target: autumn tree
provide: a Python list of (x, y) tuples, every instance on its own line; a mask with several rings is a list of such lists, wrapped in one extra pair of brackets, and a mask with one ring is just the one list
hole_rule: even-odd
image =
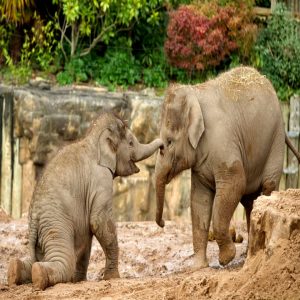
[(242, 0), (235, 4), (230, 3), (224, 6), (220, 5), (218, 0), (206, 2), (201, 2), (191, 5), (183, 5), (170, 13), (170, 19), (167, 30), (167, 38), (164, 46), (166, 54), (171, 65), (184, 69), (190, 72), (194, 71), (199, 72), (218, 66), (228, 57), (235, 52), (239, 52), (242, 59), (247, 55), (255, 39), (256, 27), (252, 22), (250, 8)]

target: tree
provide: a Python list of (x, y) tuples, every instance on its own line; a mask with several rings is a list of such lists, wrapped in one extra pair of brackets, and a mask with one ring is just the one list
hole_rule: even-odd
[(141, 15), (149, 14), (152, 21), (158, 18), (157, 9), (163, 2), (163, 0), (106, 0), (102, 1), (98, 0), (53, 0), (54, 3), (58, 5), (61, 16), (59, 24), (59, 29), (61, 33), (60, 44), (66, 60), (76, 55), (83, 56), (88, 54), (101, 42), (107, 44), (118, 32), (129, 29), (133, 23)]
[(15, 23), (17, 25), (29, 22), (33, 14), (32, 8), (34, 7), (34, 0), (0, 0), (0, 9), (2, 17), (11, 23)]
[[(173, 66), (187, 70), (191, 75), (193, 72), (204, 73), (219, 66), (227, 60), (232, 59), (233, 55), (238, 55), (240, 62), (246, 62), (250, 59), (252, 47), (256, 34), (256, 26), (252, 20), (251, 4), (252, 0), (211, 0), (209, 1), (195, 1), (196, 4), (190, 5), (182, 5), (176, 10), (170, 12), (170, 18), (167, 30), (167, 36), (164, 47), (169, 63)], [(226, 4), (219, 4), (224, 1)]]
[(294, 93), (300, 93), (300, 67), (299, 63), (300, 51), (300, 26), (296, 19), (294, 19), (291, 13), (287, 8), (285, 4), (278, 4), (267, 22), (267, 26), (262, 29), (256, 43), (256, 52), (257, 56), (256, 61), (256, 65), (272, 82), (280, 99), (285, 100), (289, 99)]
[[(4, 30), (10, 38), (10, 41), (6, 41), (8, 45), (9, 51), (4, 48), (0, 50), (0, 55), (4, 55), (5, 50), (11, 54), (5, 56), (10, 56), (14, 62), (18, 61), (20, 56), (20, 49), (23, 42), (23, 28), (24, 24), (28, 24), (31, 20), (33, 15), (34, 10), (34, 0), (0, 0), (0, 22), (6, 25), (7, 30)], [(15, 34), (10, 34), (13, 32)], [(3, 43), (3, 36), (2, 41)]]

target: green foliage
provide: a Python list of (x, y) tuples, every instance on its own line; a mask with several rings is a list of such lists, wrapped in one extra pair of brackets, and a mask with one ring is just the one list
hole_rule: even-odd
[(133, 53), (143, 69), (143, 82), (146, 86), (153, 87), (162, 88), (167, 85), (167, 71), (168, 67), (163, 49), (164, 38), (166, 34), (167, 14), (166, 8), (162, 6), (156, 10), (156, 19), (154, 20), (146, 15), (140, 18), (138, 23), (134, 26), (132, 34), (132, 45)]
[(12, 60), (9, 54), (9, 42), (13, 33), (14, 27), (9, 24), (5, 25), (0, 25), (0, 65), (12, 65)]
[(24, 84), (30, 77), (32, 73), (32, 70), (29, 64), (22, 62), (15, 64), (11, 56), (10, 49), (10, 42), (12, 37), (15, 33), (15, 25), (9, 24), (0, 25), (0, 59), (1, 71), (0, 73), (3, 80), (12, 84)]
[(182, 83), (187, 83), (187, 84), (191, 82), (191, 78), (190, 73), (188, 73), (185, 69), (173, 67), (171, 66), (169, 69), (168, 76), (171, 81), (176, 81)]
[(25, 30), (25, 40), (22, 47), (21, 54), (21, 64), (27, 64), (32, 65), (35, 69), (48, 70), (50, 65), (53, 63), (55, 58), (58, 54), (59, 44), (55, 37), (54, 22), (50, 20), (44, 25), (40, 17), (35, 14), (35, 26), (31, 27), (30, 31)]
[(133, 51), (137, 58), (143, 66), (148, 67), (152, 67), (155, 63), (160, 63), (165, 60), (164, 55), (162, 51), (162, 47), (166, 34), (167, 14), (165, 10), (159, 10), (157, 13), (157, 17), (156, 22), (149, 21), (148, 17), (140, 18), (138, 23), (134, 26), (132, 34), (132, 45)]
[[(228, 5), (232, 6), (239, 7), (242, 5), (246, 5), (249, 8), (253, 7), (254, 3), (255, 5), (255, 0), (217, 0), (218, 5), (222, 6), (226, 6)], [(214, 2), (210, 0), (209, 0), (206, 2)]]
[[(153, 87), (162, 88), (167, 86), (167, 71), (168, 67), (164, 53), (163, 48), (157, 45), (157, 48), (143, 48), (145, 49), (138, 57), (141, 64), (143, 68), (143, 81), (146, 86)], [(154, 43), (151, 45), (155, 45)]]
[(299, 63), (300, 51), (300, 26), (291, 15), (283, 4), (279, 4), (276, 8), (274, 12), (267, 23), (267, 27), (261, 32), (257, 41), (256, 48), (257, 57), (256, 61), (256, 65), (272, 82), (281, 100), (286, 100), (294, 93), (300, 90), (300, 67)]
[(12, 64), (8, 67), (6, 67), (2, 68), (0, 74), (4, 81), (13, 84), (17, 85), (24, 84), (31, 78), (32, 74), (32, 70), (29, 66), (18, 64)]
[(9, 23), (20, 24), (24, 23), (28, 23), (32, 17), (34, 2), (34, 0), (1, 0), (0, 3), (0, 11), (2, 18), (6, 19)]
[(193, 73), (181, 68), (171, 67), (167, 70), (168, 77), (170, 81), (174, 81), (179, 82), (183, 84), (197, 84), (211, 79), (216, 77), (218, 73), (218, 71), (215, 67), (215, 69), (208, 70), (205, 72), (200, 72), (194, 71)]
[(109, 88), (114, 89), (118, 85), (123, 87), (127, 87), (136, 83), (141, 80), (141, 68), (139, 63), (134, 57), (131, 52), (131, 51), (119, 49), (120, 50), (111, 50), (107, 51), (103, 59), (100, 59), (98, 62), (99, 69), (97, 78), (97, 82), (109, 87)]
[[(92, 1), (86, 0), (53, 0), (53, 3), (57, 4), (62, 14), (61, 22), (57, 24), (61, 32), (61, 44), (66, 60), (73, 56), (77, 55), (81, 56), (89, 54), (99, 43), (109, 44), (112, 39), (116, 37), (119, 31), (128, 30), (133, 22), (137, 20), (141, 16), (146, 16), (152, 22), (156, 22), (158, 16), (156, 8), (163, 3), (163, 0), (108, 0), (102, 1), (96, 0)], [(70, 52), (68, 54), (65, 44), (69, 45)]]
[(71, 84), (75, 81), (74, 80), (73, 76), (66, 71), (62, 71), (60, 72), (56, 75), (56, 79), (59, 84), (62, 85), (66, 85)]
[(93, 71), (91, 71), (92, 67), (92, 60), (91, 56), (88, 56), (83, 58), (77, 57), (72, 58), (70, 62), (66, 64), (64, 70), (58, 73), (56, 77), (57, 80), (60, 85), (64, 85), (69, 84), (76, 82), (76, 83), (85, 82), (89, 80), (93, 75)]
[(131, 41), (123, 38), (118, 40), (108, 49), (103, 57), (96, 56), (94, 53), (83, 57), (73, 57), (70, 62), (66, 64), (64, 70), (57, 75), (57, 80), (60, 85), (69, 84), (75, 82), (85, 82), (89, 80), (94, 80), (98, 83), (105, 85), (112, 90), (119, 86), (127, 87), (127, 86), (132, 85), (141, 80), (141, 68), (139, 62), (132, 56), (130, 45), (131, 45)]
[(271, 4), (271, 1), (269, 0), (256, 0), (255, 3), (256, 6), (270, 8)]
[(171, 9), (176, 9), (181, 5), (187, 5), (193, 3), (191, 2), (196, 2), (192, 0), (170, 0), (172, 1), (168, 1), (168, 6), (169, 4)]
[(147, 68), (143, 70), (144, 80), (144, 84), (147, 86), (152, 87), (163, 88), (167, 86), (167, 77), (165, 71), (163, 70), (161, 65), (158, 65), (151, 68)]

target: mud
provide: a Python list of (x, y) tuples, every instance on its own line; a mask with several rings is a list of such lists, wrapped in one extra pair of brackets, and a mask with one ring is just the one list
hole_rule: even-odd
[[(154, 222), (118, 222), (118, 235), (120, 251), (120, 274), (122, 278), (108, 281), (101, 280), (104, 263), (104, 255), (99, 244), (94, 239), (88, 274), (88, 281), (77, 283), (58, 284), (43, 291), (33, 291), (32, 284), (12, 287), (7, 286), (6, 270), (10, 257), (17, 256), (23, 258), (27, 257), (27, 224), (26, 217), (16, 222), (0, 215), (0, 299), (148, 299), (261, 299), (300, 299), (300, 231), (296, 224), (292, 229), (288, 238), (281, 238), (269, 249), (267, 245), (257, 250), (253, 256), (246, 258), (247, 245), (248, 241), (245, 223), (236, 224), (236, 233), (243, 237), (243, 243), (236, 243), (237, 254), (234, 260), (224, 268), (218, 264), (218, 247), (214, 241), (210, 241), (208, 245), (208, 256), (211, 267), (200, 270), (193, 270), (193, 264), (192, 233), (190, 224), (167, 221), (164, 229), (159, 228)], [(289, 193), (276, 197), (276, 205), (271, 201), (272, 196), (266, 201), (260, 201), (257, 209), (280, 209), (284, 214), (292, 213), (299, 216), (300, 194)]]

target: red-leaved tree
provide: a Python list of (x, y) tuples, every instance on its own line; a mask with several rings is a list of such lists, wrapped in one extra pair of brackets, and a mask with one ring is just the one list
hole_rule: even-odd
[[(211, 10), (206, 9), (210, 13), (209, 17), (205, 12), (205, 8), (202, 10), (192, 4), (187, 6), (182, 6), (177, 10), (170, 13), (170, 18), (167, 30), (167, 38), (164, 46), (166, 54), (171, 65), (191, 71), (202, 71), (218, 65), (229, 55), (240, 47), (238, 38), (242, 35), (238, 32), (243, 30), (243, 18), (237, 18), (238, 11), (237, 7), (231, 6), (227, 6), (223, 7), (214, 5)], [(238, 24), (235, 23), (238, 19)]]

